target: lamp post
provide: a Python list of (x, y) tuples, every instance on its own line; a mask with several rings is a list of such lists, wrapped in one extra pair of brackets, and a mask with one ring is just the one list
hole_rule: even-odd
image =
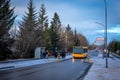
[(108, 63), (107, 50), (107, 2), (108, 1), (104, 0), (104, 5), (105, 15), (104, 13), (105, 17), (105, 25), (102, 24), (97, 22), (96, 23), (101, 25), (104, 26), (104, 39), (105, 51), (106, 58), (105, 61), (106, 62), (105, 67), (108, 68)]
[(105, 46), (106, 52), (105, 50), (106, 58), (106, 63), (105, 67), (108, 68), (108, 63), (107, 50), (107, 2), (108, 1), (104, 0), (105, 10)]

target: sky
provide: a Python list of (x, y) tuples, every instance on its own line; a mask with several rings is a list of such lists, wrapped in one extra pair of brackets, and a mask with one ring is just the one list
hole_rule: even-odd
[[(53, 18), (53, 14), (56, 12), (57, 12), (60, 18), (62, 25), (67, 26), (68, 23), (73, 30), (75, 30), (76, 29), (78, 33), (82, 33), (88, 40), (92, 45), (94, 43), (96, 38), (100, 37), (104, 37), (104, 33), (105, 25), (104, 27), (105, 21), (105, 16), (104, 0), (33, 0), (34, 6), (35, 6), (37, 11), (39, 11), (41, 4), (44, 4), (46, 8), (47, 13), (49, 21)], [(106, 0), (107, 2), (107, 21), (108, 19), (107, 25), (108, 23), (107, 30), (108, 34), (107, 36), (108, 42), (112, 40), (120, 40), (120, 10), (119, 8), (120, 4), (120, 0)], [(22, 20), (23, 14), (24, 16), (26, 11), (27, 13), (27, 5), (29, 1), (30, 0), (11, 0), (11, 6), (16, 8), (13, 10), (15, 11), (15, 15), (17, 15), (16, 21), (18, 21)]]

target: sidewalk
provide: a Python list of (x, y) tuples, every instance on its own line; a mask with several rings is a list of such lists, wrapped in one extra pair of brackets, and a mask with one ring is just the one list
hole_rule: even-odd
[[(6, 62), (8, 61), (2, 62), (0, 62), (0, 71), (7, 70), (11, 69), (16, 68), (24, 67), (33, 65), (42, 64), (53, 62), (55, 62), (59, 60), (54, 58), (55, 57), (49, 57), (51, 58), (43, 59), (38, 59), (32, 60), (28, 60), (22, 61), (24, 60), (19, 61), (18, 59), (18, 61), (8, 62), (10, 61)], [(60, 60), (64, 60), (72, 58), (72, 55), (68, 55), (63, 59)]]
[(100, 54), (96, 57), (90, 60), (94, 63), (93, 64), (92, 67), (90, 69), (84, 79), (85, 80), (120, 80), (120, 59), (118, 59), (111, 55), (109, 55), (113, 57), (112, 58), (108, 58), (108, 68), (105, 68), (105, 63), (106, 65), (105, 60), (106, 62), (105, 57), (103, 60), (102, 55), (103, 54), (98, 53)]

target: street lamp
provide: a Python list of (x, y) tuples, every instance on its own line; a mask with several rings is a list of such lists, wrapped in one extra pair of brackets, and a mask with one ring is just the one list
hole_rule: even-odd
[(104, 42), (105, 48), (106, 52), (105, 50), (106, 57), (105, 61), (106, 59), (106, 63), (105, 67), (108, 68), (108, 63), (107, 50), (107, 2), (108, 1), (104, 0), (104, 6), (105, 10), (104, 8), (105, 12), (105, 25), (102, 24), (97, 22), (96, 23), (101, 25), (104, 26), (105, 30), (104, 28), (105, 32), (104, 30)]
[(105, 67), (108, 68), (108, 64), (107, 53), (107, 2), (108, 1), (104, 0), (105, 10), (105, 46), (106, 52), (105, 50), (106, 58), (106, 63)]

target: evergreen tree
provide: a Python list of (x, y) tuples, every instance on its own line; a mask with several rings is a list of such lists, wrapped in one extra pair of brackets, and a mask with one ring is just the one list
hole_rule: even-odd
[(118, 41), (117, 46), (117, 50), (120, 50), (120, 41)]
[(48, 13), (46, 13), (46, 9), (44, 5), (45, 4), (42, 4), (39, 12), (38, 25), (40, 32), (40, 36), (41, 38), (39, 42), (40, 42), (39, 45), (39, 46), (43, 46), (47, 47), (49, 35), (48, 34), (48, 19), (46, 18), (48, 18), (46, 14)]
[(59, 33), (61, 25), (61, 23), (58, 15), (55, 11), (54, 15), (53, 19), (52, 19), (50, 28), (49, 33), (50, 35), (51, 45), (50, 45), (53, 51), (55, 51), (56, 47), (58, 50), (60, 46), (59, 43), (60, 38)]
[(74, 46), (80, 46), (80, 40), (78, 38), (77, 32), (75, 28), (74, 35)]
[(40, 28), (41, 28), (42, 31), (48, 28), (48, 18), (47, 20), (48, 16), (46, 15), (47, 13), (46, 14), (46, 9), (44, 5), (45, 4), (42, 4), (39, 12), (39, 18), (38, 19), (39, 23), (38, 23)]
[(20, 24), (20, 30), (18, 44), (18, 48), (20, 52), (21, 50), (22, 55), (21, 53), (21, 57), (33, 57), (34, 50), (36, 47), (36, 45), (39, 39), (38, 40), (39, 36), (38, 38), (39, 34), (39, 31), (37, 27), (38, 22), (37, 22), (36, 18), (37, 20), (37, 14), (35, 8), (33, 4), (33, 2), (34, 1), (30, 0), (28, 4), (28, 8), (27, 6), (28, 10), (29, 11), (25, 13), (27, 14), (23, 17), (23, 20)]
[(10, 0), (0, 0), (0, 59), (2, 59), (9, 58), (9, 57), (12, 53), (10, 49), (10, 48), (14, 41), (15, 40), (11, 38), (9, 32), (9, 31), (13, 24), (16, 16), (14, 16), (14, 8), (11, 8), (10, 5)]
[(66, 43), (66, 51), (70, 51), (71, 52), (74, 45), (74, 41), (72, 40), (74, 40), (73, 35), (73, 31), (71, 29), (70, 25), (68, 24), (65, 31), (65, 35), (67, 35), (65, 37), (66, 41), (65, 39)]
[(51, 45), (50, 43), (50, 48), (52, 51), (56, 51), (55, 50), (58, 46), (58, 36), (53, 26), (54, 25), (51, 25), (49, 31), (50, 39)]
[(61, 26), (61, 22), (57, 13), (55, 11), (54, 16), (52, 19), (51, 25), (53, 25), (53, 26), (55, 30), (55, 31), (59, 33), (60, 28)]

